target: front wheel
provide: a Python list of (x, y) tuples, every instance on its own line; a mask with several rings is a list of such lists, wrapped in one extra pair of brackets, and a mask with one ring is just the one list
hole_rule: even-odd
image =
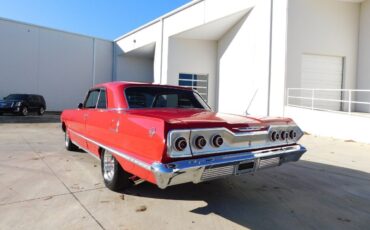
[(129, 180), (130, 174), (124, 171), (116, 159), (112, 154), (112, 153), (104, 149), (101, 155), (101, 166), (103, 178), (105, 183), (106, 187), (113, 191), (119, 191), (127, 188), (131, 186), (132, 182)]
[(68, 130), (66, 130), (65, 133), (65, 148), (69, 151), (76, 151), (78, 148), (71, 140), (68, 133)]

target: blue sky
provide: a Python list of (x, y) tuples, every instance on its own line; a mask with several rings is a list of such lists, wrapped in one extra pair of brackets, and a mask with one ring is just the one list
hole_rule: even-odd
[(180, 6), (189, 2), (191, 0), (0, 0), (0, 17), (7, 18), (15, 20), (39, 25), (97, 37), (112, 40), (152, 20)]

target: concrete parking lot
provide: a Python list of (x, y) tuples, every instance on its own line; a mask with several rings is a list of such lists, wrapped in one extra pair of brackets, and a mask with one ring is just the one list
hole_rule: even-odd
[(69, 152), (64, 149), (63, 141), (64, 137), (58, 122), (58, 116), (48, 115), (42, 117), (31, 116), (27, 117), (0, 116), (0, 229), (241, 229), (245, 228), (254, 229), (370, 229), (370, 145), (307, 135), (301, 141), (309, 150), (300, 162), (287, 164), (281, 167), (263, 171), (254, 174), (218, 180), (197, 185), (191, 184), (176, 186), (163, 190), (145, 182), (122, 193), (115, 193), (105, 188), (102, 181), (99, 162), (84, 152)]

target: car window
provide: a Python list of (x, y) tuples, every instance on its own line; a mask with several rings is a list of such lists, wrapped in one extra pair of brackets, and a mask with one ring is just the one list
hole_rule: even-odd
[(6, 99), (7, 100), (27, 100), (27, 95), (21, 94), (11, 94), (7, 96)]
[(39, 103), (38, 97), (36, 96), (32, 96), (31, 98), (33, 99), (31, 99), (33, 103)]
[(107, 107), (106, 94), (106, 90), (104, 89), (103, 88), (100, 92), (99, 100), (98, 101), (97, 108), (104, 109), (108, 108)]
[(30, 95), (28, 97), (28, 101), (32, 103), (35, 103), (36, 101), (34, 96)]
[(208, 105), (202, 100), (198, 94), (192, 91), (172, 88), (160, 87), (130, 87), (125, 90), (126, 99), (130, 108), (192, 108), (209, 109)]
[(35, 101), (39, 103), (42, 103), (41, 97), (39, 96), (35, 96)]
[(86, 99), (84, 104), (84, 108), (95, 108), (96, 106), (99, 94), (99, 90), (93, 90), (91, 91), (90, 91)]

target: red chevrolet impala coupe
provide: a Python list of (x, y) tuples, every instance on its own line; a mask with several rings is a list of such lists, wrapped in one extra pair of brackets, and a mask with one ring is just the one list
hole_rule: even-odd
[(113, 82), (98, 85), (90, 89), (83, 104), (79, 104), (78, 109), (64, 110), (61, 116), (62, 127), (65, 134), (65, 145), (68, 150), (82, 149), (91, 154), (100, 160), (105, 185), (110, 189), (115, 191), (123, 189), (133, 183), (137, 184), (146, 181), (156, 184), (160, 189), (173, 185), (191, 182), (197, 183), (222, 177), (255, 172), (266, 168), (278, 166), (284, 163), (299, 160), (306, 149), (297, 143), (304, 133), (299, 128), (290, 118), (274, 118), (270, 117), (260, 118), (219, 113), (213, 112), (197, 92), (192, 89), (174, 86), (121, 82)]

